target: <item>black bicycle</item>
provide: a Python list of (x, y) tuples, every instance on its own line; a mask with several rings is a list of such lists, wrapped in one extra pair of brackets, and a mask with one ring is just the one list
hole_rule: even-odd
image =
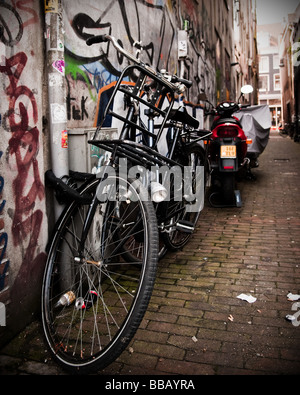
[[(115, 360), (126, 347), (137, 330), (146, 310), (153, 289), (158, 259), (169, 249), (175, 250), (184, 247), (195, 227), (203, 204), (203, 191), (206, 180), (207, 167), (206, 151), (197, 143), (210, 133), (198, 130), (199, 122), (190, 115), (182, 105), (174, 110), (174, 104), (185, 88), (191, 86), (191, 82), (165, 73), (159, 73), (123, 49), (111, 35), (93, 37), (87, 41), (88, 45), (109, 41), (134, 64), (124, 69), (116, 83), (113, 93), (106, 107), (101, 124), (90, 143), (110, 152), (110, 160), (97, 175), (71, 173), (67, 184), (56, 178), (50, 170), (47, 174), (48, 183), (53, 186), (60, 200), (68, 203), (56, 225), (53, 237), (50, 242), (42, 289), (42, 322), (47, 341), (54, 356), (65, 368), (74, 373), (84, 373), (103, 368)], [(119, 140), (97, 140), (98, 133), (107, 117), (115, 117), (122, 124)], [(124, 114), (113, 110), (114, 98), (122, 93), (125, 110)], [(124, 84), (129, 78), (131, 83)]]

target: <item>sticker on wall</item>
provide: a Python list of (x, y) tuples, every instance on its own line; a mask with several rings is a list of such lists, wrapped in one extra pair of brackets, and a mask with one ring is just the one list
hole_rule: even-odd
[(64, 148), (68, 148), (68, 135), (67, 130), (63, 130), (62, 132), (61, 139), (61, 147)]
[(64, 50), (64, 45), (62, 41), (60, 40), (58, 40), (57, 50), (63, 52)]
[(58, 0), (45, 0), (45, 13), (49, 13), (50, 12), (54, 13), (58, 13)]
[(52, 65), (55, 70), (56, 70), (63, 75), (65, 74), (65, 64), (64, 60), (57, 60), (55, 61), (54, 61)]
[(47, 40), (51, 39), (50, 38), (50, 28), (47, 28), (44, 34), (44, 38)]
[(62, 87), (63, 85), (63, 79), (61, 75), (57, 73), (51, 73), (48, 75), (49, 87)]
[(51, 103), (51, 116), (52, 122), (53, 124), (57, 124), (67, 122), (67, 117), (66, 110), (65, 106), (58, 103)]

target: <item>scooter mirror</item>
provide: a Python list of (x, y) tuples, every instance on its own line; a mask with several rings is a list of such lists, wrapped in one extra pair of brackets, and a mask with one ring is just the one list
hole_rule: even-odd
[(248, 94), (253, 92), (253, 87), (250, 85), (246, 85), (241, 88), (241, 93), (244, 94)]

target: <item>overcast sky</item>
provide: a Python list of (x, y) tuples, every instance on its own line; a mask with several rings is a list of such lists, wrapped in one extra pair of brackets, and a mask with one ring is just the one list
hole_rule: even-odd
[(299, 0), (256, 0), (257, 6), (257, 20), (258, 24), (267, 24), (278, 23), (282, 22), (284, 17), (287, 17), (288, 13), (293, 13), (296, 9), (299, 3)]

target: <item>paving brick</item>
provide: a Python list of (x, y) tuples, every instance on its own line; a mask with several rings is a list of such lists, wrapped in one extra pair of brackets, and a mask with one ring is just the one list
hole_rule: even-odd
[(136, 340), (133, 344), (133, 349), (137, 352), (141, 353), (145, 353), (147, 355), (155, 355), (161, 358), (165, 358), (183, 360), (183, 358), (185, 354), (185, 350), (179, 348), (168, 344), (162, 344), (154, 343), (147, 341), (142, 341)]
[(247, 361), (245, 365), (245, 369), (253, 369), (266, 372), (264, 374), (287, 372), (294, 375), (299, 375), (300, 369), (300, 362), (290, 361), (281, 359), (258, 357)]
[(192, 327), (184, 325), (175, 325), (167, 323), (150, 321), (147, 326), (147, 329), (153, 331), (157, 332), (161, 332), (169, 334), (174, 334), (191, 336), (191, 337), (195, 335), (195, 329)]
[(159, 358), (155, 355), (149, 355), (149, 353), (145, 353), (144, 351), (140, 352), (139, 351), (141, 347), (139, 347), (137, 342), (132, 344), (131, 345), (131, 352), (125, 351), (118, 359), (118, 363), (120, 363), (129, 366), (132, 371), (136, 367), (143, 368), (143, 371), (140, 371), (140, 374), (146, 374), (150, 369), (154, 370), (156, 366)]
[(157, 371), (159, 371), (165, 374), (175, 374), (183, 376), (188, 375), (214, 375), (215, 373), (214, 369), (212, 365), (204, 364), (199, 363), (198, 361), (195, 363), (188, 361), (181, 361), (165, 359), (161, 359), (158, 363), (157, 367)]

